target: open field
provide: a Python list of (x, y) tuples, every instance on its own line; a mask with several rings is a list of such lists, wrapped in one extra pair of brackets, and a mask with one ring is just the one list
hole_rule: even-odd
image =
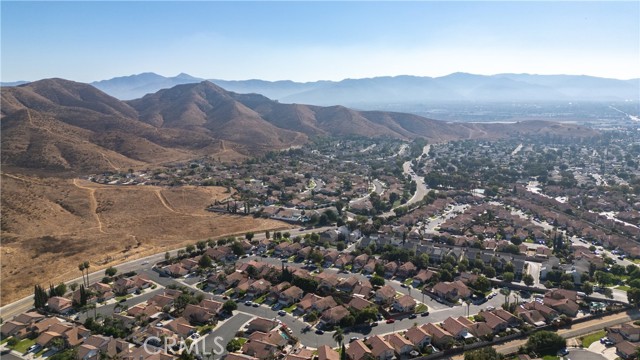
[(0, 301), (5, 304), (30, 294), (34, 285), (39, 283), (44, 286), (77, 277), (79, 273), (77, 266), (80, 261), (90, 260), (92, 271), (125, 261), (180, 247), (200, 239), (269, 229), (289, 227), (283, 223), (276, 221), (206, 212), (204, 208), (216, 199), (223, 199), (230, 195), (222, 187), (182, 187), (168, 188), (148, 186), (107, 186), (76, 179), (42, 178), (2, 173), (2, 243), (0, 247), (2, 287)]

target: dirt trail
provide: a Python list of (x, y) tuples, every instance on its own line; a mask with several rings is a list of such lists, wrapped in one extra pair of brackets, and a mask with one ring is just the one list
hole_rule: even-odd
[(164, 207), (168, 210), (174, 213), (179, 213), (176, 211), (169, 205), (167, 200), (161, 192), (161, 190), (159, 189), (154, 191), (158, 198), (161, 202)]
[(120, 169), (119, 167), (115, 166), (112, 162), (103, 152), (99, 152), (102, 156), (107, 162), (114, 170), (119, 171)]
[(103, 229), (103, 224), (97, 212), (97, 200), (95, 196), (95, 188), (88, 187), (79, 185), (77, 182), (78, 179), (74, 179), (73, 184), (77, 187), (84, 190), (88, 190), (89, 192), (89, 198), (92, 210), (98, 224), (98, 231), (101, 233), (106, 234), (106, 233)]

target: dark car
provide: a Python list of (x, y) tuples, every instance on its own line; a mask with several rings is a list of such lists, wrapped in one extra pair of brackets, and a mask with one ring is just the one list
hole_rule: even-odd
[(425, 317), (429, 315), (429, 313), (430, 312), (426, 311), (422, 313), (421, 312), (421, 317)]
[(257, 303), (252, 303), (252, 307), (259, 307), (259, 304)]
[(409, 317), (409, 319), (413, 319), (417, 318), (417, 315), (415, 314), (411, 314)]
[(388, 324), (394, 323), (395, 321), (395, 319), (391, 318), (389, 319), (387, 319), (386, 322)]
[(317, 329), (315, 332), (315, 333), (320, 335), (324, 334), (324, 331), (320, 329)]

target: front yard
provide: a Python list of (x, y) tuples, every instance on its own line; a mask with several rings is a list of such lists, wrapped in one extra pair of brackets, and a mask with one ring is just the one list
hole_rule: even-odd
[(295, 303), (291, 305), (290, 306), (283, 309), (285, 311), (288, 313), (292, 313), (297, 307), (297, 303), (296, 305)]
[(588, 348), (591, 344), (597, 341), (606, 335), (606, 330), (602, 330), (595, 333), (590, 334), (582, 338), (582, 344), (584, 348)]
[(29, 347), (30, 347), (35, 344), (36, 340), (37, 339), (28, 339), (28, 338), (22, 340), (11, 349), (21, 353), (25, 353)]

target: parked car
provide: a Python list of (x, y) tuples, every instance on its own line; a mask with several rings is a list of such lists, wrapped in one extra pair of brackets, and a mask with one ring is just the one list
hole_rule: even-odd
[(245, 303), (243, 303), (247, 306), (252, 306), (252, 302), (250, 301), (245, 301)]
[(252, 303), (252, 306), (255, 307), (259, 307), (259, 304), (257, 303)]
[(486, 310), (489, 311), (495, 310), (495, 307), (493, 306), (487, 306)]
[(391, 318), (389, 319), (387, 319), (386, 322), (388, 324), (394, 323), (395, 321), (395, 319)]
[(422, 313), (421, 312), (421, 317), (425, 317), (429, 315), (429, 313), (430, 312), (426, 311)]
[(413, 319), (417, 318), (417, 314), (411, 314), (409, 317), (409, 319)]
[(351, 337), (349, 341), (350, 343), (359, 339), (359, 337), (355, 336), (353, 337)]
[(34, 352), (34, 353), (40, 350), (41, 348), (41, 346), (37, 344), (34, 344), (27, 349), (27, 353)]
[(287, 315), (285, 314), (287, 313), (283, 310), (279, 310), (281, 311), (278, 311), (278, 315), (283, 316)]
[(324, 334), (324, 331), (320, 329), (317, 329), (315, 332), (315, 333), (320, 335)]
[(558, 356), (565, 356), (569, 354), (569, 351), (565, 348), (562, 349), (558, 351)]

